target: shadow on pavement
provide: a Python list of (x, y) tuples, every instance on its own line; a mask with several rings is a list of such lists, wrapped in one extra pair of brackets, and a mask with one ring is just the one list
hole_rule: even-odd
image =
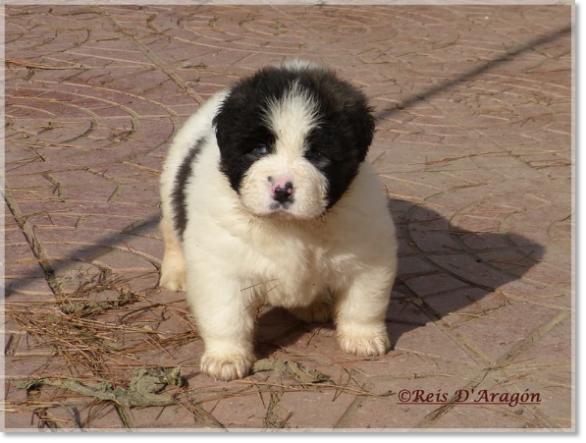
[[(544, 255), (544, 247), (520, 235), (488, 232), (473, 232), (454, 226), (445, 218), (430, 208), (408, 201), (393, 199), (388, 204), (397, 227), (399, 246), (399, 267), (387, 316), (388, 331), (394, 348), (400, 341), (403, 335), (430, 322), (478, 305), (483, 298), (509, 283), (521, 279)], [(274, 336), (272, 329), (278, 328), (279, 322), (292, 324), (297, 321), (278, 307), (259, 317), (257, 340), (262, 357), (272, 354), (276, 349), (296, 343), (302, 336), (321, 327), (334, 331), (333, 324), (298, 325), (279, 337), (269, 338)]]

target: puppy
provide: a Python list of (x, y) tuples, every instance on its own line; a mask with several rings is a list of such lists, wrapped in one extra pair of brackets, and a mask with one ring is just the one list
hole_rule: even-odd
[(214, 96), (189, 119), (173, 140), (161, 177), (162, 211), (161, 230), (165, 245), (160, 285), (171, 290), (187, 290), (187, 299), (205, 345), (201, 363), (202, 371), (217, 379), (229, 380), (246, 376), (254, 362), (253, 335), (256, 314), (261, 305), (282, 306), (306, 322), (334, 320), (340, 347), (347, 353), (371, 357), (383, 355), (391, 347), (384, 322), (397, 266), (397, 250), (395, 230), (380, 183), (371, 166), (364, 161), (373, 138), (375, 122), (365, 97), (361, 92), (326, 68), (302, 60), (263, 69)]

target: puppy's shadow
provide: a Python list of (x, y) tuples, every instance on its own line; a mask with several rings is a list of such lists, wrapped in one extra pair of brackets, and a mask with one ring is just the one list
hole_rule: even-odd
[[(409, 201), (389, 199), (389, 208), (396, 224), (399, 249), (399, 260), (398, 273), (392, 292), (391, 302), (387, 314), (387, 327), (393, 346), (400, 345), (402, 336), (437, 319), (446, 319), (452, 326), (464, 322), (505, 302), (499, 299), (497, 289), (509, 283), (518, 281), (538, 263), (544, 254), (544, 247), (522, 236), (515, 234), (499, 233), (500, 221), (508, 216), (507, 209), (497, 207), (473, 210), (457, 218), (457, 225), (453, 224), (434, 210)], [(275, 308), (260, 316), (256, 333), (257, 349), (260, 357), (268, 356), (277, 350), (297, 342), (299, 338), (317, 328), (335, 329), (332, 323), (303, 325), (282, 309)]]

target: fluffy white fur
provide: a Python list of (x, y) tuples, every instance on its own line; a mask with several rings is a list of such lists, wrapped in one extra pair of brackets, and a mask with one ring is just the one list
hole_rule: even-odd
[[(323, 217), (325, 179), (302, 155), (304, 133), (315, 124), (310, 102), (294, 95), (272, 106), (267, 117), (279, 135), (275, 155), (265, 157), (254, 164), (245, 178), (240, 197), (230, 186), (228, 180), (218, 168), (220, 157), (212, 120), (226, 93), (222, 91), (216, 95), (188, 120), (173, 141), (161, 177), (162, 206), (163, 216), (161, 228), (166, 245), (160, 285), (173, 290), (187, 290), (187, 298), (205, 345), (200, 369), (214, 378), (228, 380), (245, 376), (253, 364), (253, 325), (259, 306), (266, 304), (288, 308), (304, 321), (325, 321), (332, 315), (336, 325), (339, 344), (345, 352), (362, 356), (380, 356), (391, 347), (384, 320), (396, 271), (396, 245), (395, 230), (387, 209), (387, 198), (370, 164), (363, 163), (353, 183), (340, 200)], [(207, 135), (207, 141), (193, 165), (192, 174), (185, 187), (188, 222), (182, 244), (173, 228), (171, 198), (177, 170), (195, 141)], [(270, 201), (266, 175), (292, 176), (296, 186), (295, 203), (291, 207), (291, 217), (259, 217), (267, 212)]]

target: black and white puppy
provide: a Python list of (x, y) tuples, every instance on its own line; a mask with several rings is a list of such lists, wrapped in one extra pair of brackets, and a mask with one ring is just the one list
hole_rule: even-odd
[(364, 161), (373, 138), (375, 123), (366, 99), (361, 92), (326, 68), (301, 60), (263, 69), (210, 99), (183, 127), (173, 141), (161, 176), (162, 214), (161, 230), (166, 244), (160, 285), (172, 290), (187, 290), (187, 298), (205, 345), (201, 363), (202, 371), (217, 379), (228, 380), (245, 376), (254, 362), (253, 329), (259, 306), (265, 304), (287, 308), (304, 321), (325, 321), (333, 317), (340, 346), (346, 352), (362, 356), (380, 356), (391, 347), (384, 322), (397, 266), (397, 249), (394, 225), (387, 208), (387, 198), (371, 166)]

